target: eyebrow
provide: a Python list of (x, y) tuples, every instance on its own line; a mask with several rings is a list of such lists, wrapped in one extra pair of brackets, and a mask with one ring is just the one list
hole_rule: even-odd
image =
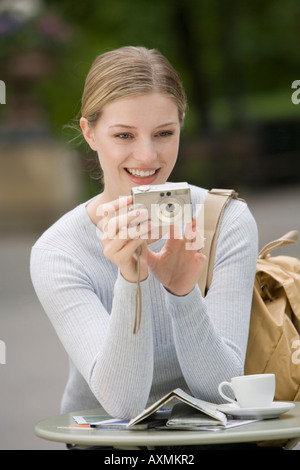
[[(109, 128), (119, 127), (129, 129), (137, 129), (135, 128), (137, 127), (128, 125), (126, 124), (119, 123), (109, 126)], [(173, 122), (169, 122), (162, 124), (158, 125), (155, 129), (157, 129), (165, 127), (172, 125), (176, 125), (179, 123)]]

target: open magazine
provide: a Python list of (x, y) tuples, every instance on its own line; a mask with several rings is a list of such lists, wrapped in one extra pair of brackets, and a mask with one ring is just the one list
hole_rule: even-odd
[[(227, 422), (227, 418), (225, 414), (217, 409), (217, 405), (198, 399), (186, 393), (178, 388), (169, 393), (147, 408), (136, 417), (129, 421), (127, 427), (130, 428), (147, 418), (158, 410), (164, 407), (169, 402), (175, 399), (180, 402), (201, 412), (197, 418), (198, 426), (203, 425), (218, 425), (225, 426)], [(176, 419), (173, 423), (177, 425), (181, 424), (178, 420), (179, 416), (174, 416), (176, 405), (173, 406), (173, 420)], [(172, 416), (172, 412), (167, 422), (167, 426), (172, 426)], [(194, 420), (194, 425), (197, 423)]]
[[(198, 399), (177, 388), (169, 393), (147, 408), (134, 418), (130, 420), (116, 419), (103, 416), (72, 416), (77, 424), (70, 427), (87, 428), (94, 428), (110, 430), (117, 429), (137, 431), (140, 430), (158, 429), (170, 430), (174, 429), (189, 430), (210, 430), (215, 431), (245, 424), (252, 422), (256, 420), (233, 419), (218, 409), (220, 405), (215, 404)], [(171, 400), (174, 403), (170, 404)]]

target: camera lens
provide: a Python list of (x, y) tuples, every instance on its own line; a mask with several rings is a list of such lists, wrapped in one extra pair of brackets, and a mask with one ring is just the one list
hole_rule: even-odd
[(177, 223), (181, 223), (182, 219), (183, 209), (183, 204), (184, 204), (183, 200), (172, 193), (172, 191), (168, 191), (164, 192), (159, 193), (160, 198), (158, 198), (157, 204), (154, 205), (155, 215), (160, 224), (165, 225), (173, 225)]
[(174, 212), (175, 208), (174, 204), (170, 203), (166, 205), (166, 210), (169, 212)]

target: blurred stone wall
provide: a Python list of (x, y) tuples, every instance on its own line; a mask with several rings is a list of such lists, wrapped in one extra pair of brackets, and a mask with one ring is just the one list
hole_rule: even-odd
[(79, 202), (82, 195), (82, 172), (80, 166), (80, 155), (58, 143), (46, 140), (39, 142), (34, 141), (21, 143), (15, 145), (11, 144), (2, 146), (0, 150), (0, 232), (30, 229), (39, 231), (44, 229), (60, 216)]

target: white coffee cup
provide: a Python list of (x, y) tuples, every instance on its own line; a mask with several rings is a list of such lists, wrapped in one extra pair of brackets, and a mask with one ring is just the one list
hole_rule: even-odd
[[(263, 408), (271, 406), (275, 393), (275, 374), (254, 374), (250, 375), (240, 376), (232, 378), (230, 382), (225, 381), (219, 384), (218, 390), (221, 396), (226, 400), (230, 402), (236, 403), (242, 408)], [(235, 400), (225, 395), (222, 389), (225, 385), (231, 388), (236, 399)]]

